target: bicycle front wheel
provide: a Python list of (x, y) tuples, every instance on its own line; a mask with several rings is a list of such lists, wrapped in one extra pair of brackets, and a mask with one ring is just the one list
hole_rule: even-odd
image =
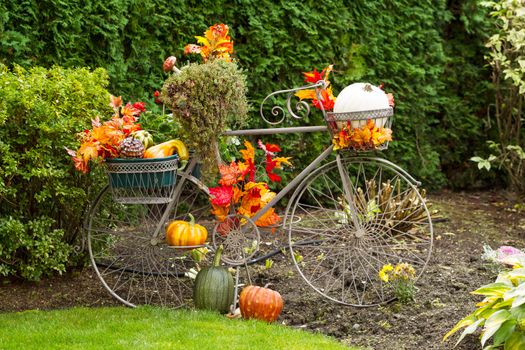
[(386, 264), (409, 263), (416, 271), (416, 280), (423, 273), (431, 254), (433, 235), (431, 217), (424, 198), (406, 173), (392, 163), (376, 158), (341, 158), (342, 168), (348, 182), (347, 191), (336, 161), (326, 164), (309, 175), (297, 188), (288, 207), (285, 226), (288, 230), (290, 251), (296, 267), (306, 282), (316, 291), (325, 297), (336, 302), (357, 307), (378, 305), (394, 299), (394, 288), (380, 280), (379, 272)]

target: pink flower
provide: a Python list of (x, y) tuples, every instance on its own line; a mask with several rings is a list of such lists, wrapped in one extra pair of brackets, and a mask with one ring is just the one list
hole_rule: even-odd
[(176, 57), (172, 56), (170, 56), (164, 61), (163, 68), (164, 72), (168, 73), (169, 72), (173, 71), (177, 60)]
[(522, 255), (524, 254), (521, 250), (511, 246), (502, 246), (496, 251), (498, 252), (498, 256), (500, 259), (506, 257), (506, 256), (517, 255)]

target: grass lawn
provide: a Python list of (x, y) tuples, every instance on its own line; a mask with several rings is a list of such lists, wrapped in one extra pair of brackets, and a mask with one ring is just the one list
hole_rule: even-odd
[(80, 349), (84, 350), (101, 349), (247, 349), (349, 349), (336, 341), (321, 335), (256, 321), (231, 320), (217, 314), (184, 310), (171, 310), (149, 307), (133, 308), (77, 308), (49, 311), (34, 311), (0, 314), (0, 349)]

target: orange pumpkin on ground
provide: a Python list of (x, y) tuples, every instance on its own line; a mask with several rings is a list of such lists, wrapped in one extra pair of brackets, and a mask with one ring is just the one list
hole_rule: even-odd
[(166, 236), (167, 244), (171, 246), (194, 246), (203, 245), (206, 241), (208, 234), (207, 229), (203, 226), (195, 223), (194, 215), (188, 214), (190, 218), (190, 222), (180, 220), (172, 221), (167, 227), (166, 232)]
[(265, 287), (251, 286), (247, 286), (242, 291), (239, 298), (239, 304), (241, 313), (244, 319), (248, 319), (253, 318), (269, 322), (270, 323), (276, 320), (282, 310), (284, 302), (281, 296), (278, 292)]

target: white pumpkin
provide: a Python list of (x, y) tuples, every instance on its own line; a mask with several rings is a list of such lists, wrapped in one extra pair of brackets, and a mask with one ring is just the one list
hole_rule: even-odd
[[(387, 109), (390, 107), (387, 95), (384, 91), (379, 88), (368, 83), (354, 83), (344, 88), (337, 97), (333, 111), (335, 113), (345, 113), (366, 111), (375, 110)], [(357, 128), (366, 124), (368, 120), (356, 120), (351, 122), (352, 128)], [(375, 118), (375, 125), (378, 127), (383, 127), (387, 120), (387, 118)], [(339, 128), (343, 127), (344, 122), (339, 122)]]

